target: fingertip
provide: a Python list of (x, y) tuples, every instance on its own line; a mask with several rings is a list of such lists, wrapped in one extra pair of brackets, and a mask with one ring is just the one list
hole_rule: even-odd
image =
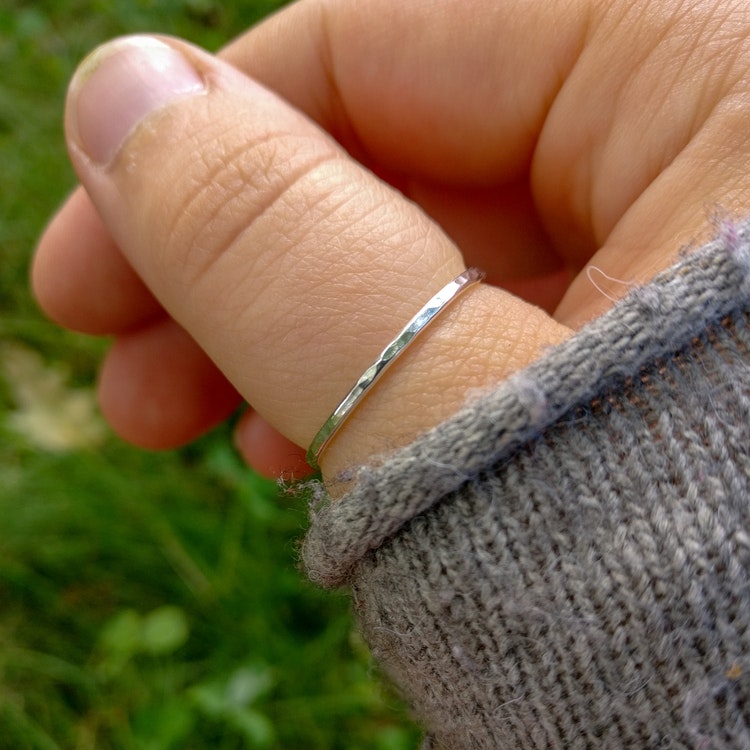
[(65, 327), (79, 330), (76, 321), (78, 308), (74, 306), (72, 310), (68, 309), (73, 278), (67, 273), (56, 273), (56, 267), (61, 256), (60, 249), (63, 253), (70, 246), (68, 234), (68, 216), (75, 213), (76, 208), (74, 196), (70, 196), (63, 205), (55, 213), (44, 228), (35, 248), (30, 267), (30, 283), (33, 295), (41, 310), (53, 321)]
[(133, 328), (158, 315), (161, 309), (158, 302), (122, 255), (83, 188), (78, 188), (72, 193), (46, 226), (35, 249), (30, 271), (30, 282), (37, 302), (45, 314), (55, 322), (67, 328), (92, 335), (108, 335)]
[(304, 478), (312, 474), (313, 470), (306, 462), (304, 450), (286, 438), (268, 424), (265, 420), (252, 410), (248, 410), (242, 415), (235, 429), (234, 440), (236, 448), (248, 466), (263, 476), (272, 479), (282, 479), (287, 481)]
[(132, 444), (151, 450), (171, 449), (186, 444), (228, 418), (241, 402), (240, 396), (188, 334), (168, 318), (146, 328), (119, 336), (105, 358), (100, 373), (98, 388), (99, 403), (105, 417), (117, 434)]

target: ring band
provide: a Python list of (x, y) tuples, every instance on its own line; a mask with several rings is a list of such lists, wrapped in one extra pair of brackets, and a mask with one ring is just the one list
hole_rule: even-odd
[(364, 373), (328, 418), (313, 440), (306, 454), (307, 461), (312, 467), (317, 469), (319, 456), (367, 392), (424, 329), (464, 291), (484, 278), (485, 273), (475, 268), (470, 268), (446, 285), (426, 303), (382, 352), (377, 359)]

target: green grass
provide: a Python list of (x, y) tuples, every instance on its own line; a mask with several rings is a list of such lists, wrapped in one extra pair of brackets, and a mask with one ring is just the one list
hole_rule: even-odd
[(368, 653), (353, 629), (346, 595), (319, 592), (296, 569), (296, 547), (307, 523), (304, 503), (247, 471), (232, 450), (226, 427), (181, 451), (148, 455), (101, 432), (94, 416), (76, 449), (51, 449), (42, 438), (45, 427), (88, 412), (73, 409), (88, 404), (102, 343), (56, 329), (39, 314), (27, 289), (28, 266), (34, 242), (51, 212), (75, 183), (65, 155), (60, 125), (65, 86), (76, 64), (89, 49), (110, 36), (141, 30), (174, 33), (214, 50), (281, 2), (218, 3), (210, 0), (5, 2), (0, 10), (0, 156), (0, 388), (0, 750), (119, 748), (140, 750), (260, 748), (400, 750), (417, 746), (417, 736), (393, 697), (378, 684)]

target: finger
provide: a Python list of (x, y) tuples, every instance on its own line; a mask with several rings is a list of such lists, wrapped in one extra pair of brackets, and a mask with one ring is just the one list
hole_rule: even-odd
[(98, 390), (101, 408), (109, 423), (126, 440), (147, 449), (166, 449), (182, 445), (226, 419), (240, 405), (241, 397), (206, 355), (185, 331), (168, 318), (160, 318), (156, 322), (119, 336), (105, 358), (100, 375)]
[(59, 324), (74, 330), (90, 334), (112, 334), (135, 327), (163, 313), (159, 304), (116, 246), (109, 232), (92, 206), (84, 190), (79, 188), (69, 198), (50, 223), (42, 237), (32, 265), (32, 282), (37, 299), (46, 313)]
[(635, 283), (643, 282), (673, 262), (682, 248), (708, 241), (715, 232), (716, 214), (745, 215), (750, 197), (748, 118), (747, 80), (750, 69), (750, 28), (747, 23), (747, 5), (741, 2), (672, 4), (635, 2), (609, 8), (592, 28), (587, 45), (554, 102), (535, 154), (537, 200), (549, 226), (558, 228), (555, 242), (574, 267), (591, 266), (574, 281), (555, 317), (575, 328), (606, 309)]
[(235, 446), (248, 465), (262, 475), (272, 479), (281, 478), (288, 481), (303, 478), (312, 474), (312, 469), (306, 462), (304, 450), (284, 437), (252, 410), (248, 410), (240, 418), (235, 429)]
[[(139, 38), (108, 45), (83, 66), (72, 86), (66, 118), (72, 158), (82, 180), (120, 248), (168, 312), (190, 332), (237, 388), (270, 423), (298, 445), (305, 445), (348, 388), (425, 299), (464, 268), (458, 251), (422, 213), (348, 159), (326, 135), (276, 96), (219, 61), (183, 44)], [(361, 443), (403, 441), (425, 418), (424, 402), (430, 402), (429, 419), (440, 420), (464, 399), (465, 389), (505, 375), (542, 347), (568, 333), (539, 312), (491, 289), (480, 289), (449, 312), (402, 364), (400, 378), (393, 378), (368, 400), (370, 408), (388, 402), (383, 434), (361, 429)], [(486, 330), (489, 311), (498, 311), (510, 324), (502, 333)], [(454, 359), (457, 344), (470, 354), (452, 369), (441, 366)], [(390, 425), (398, 425), (398, 438), (389, 434)]]

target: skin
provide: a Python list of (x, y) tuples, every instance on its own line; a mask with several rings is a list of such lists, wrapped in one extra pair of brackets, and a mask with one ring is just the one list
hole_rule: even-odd
[(750, 13), (744, 0), (704, 2), (557, 0), (520, 4), (512, 0), (432, 0), (405, 4), (399, 0), (302, 0), (240, 37), (215, 58), (178, 40), (164, 40), (194, 66), (203, 88), (159, 108), (132, 131), (106, 165), (85, 152), (97, 114), (85, 97), (87, 84), (105, 85), (123, 50), (87, 62), (72, 83), (65, 120), (70, 153), (82, 183), (51, 221), (39, 244), (32, 273), (37, 299), (60, 325), (115, 338), (99, 378), (101, 407), (116, 430), (136, 444), (159, 449), (186, 442), (228, 416), (244, 399), (252, 406), (238, 423), (237, 444), (246, 460), (264, 473), (304, 475), (303, 449), (350, 386), (422, 303), (469, 264), (486, 269), (488, 283), (472, 289), (438, 319), (358, 408), (321, 459), (322, 473), (332, 487), (340, 470), (406, 443), (455, 412), (473, 394), (522, 368), (613, 304), (632, 284), (644, 282), (674, 262), (681, 248), (708, 240), (719, 217), (745, 214), (749, 196)]

